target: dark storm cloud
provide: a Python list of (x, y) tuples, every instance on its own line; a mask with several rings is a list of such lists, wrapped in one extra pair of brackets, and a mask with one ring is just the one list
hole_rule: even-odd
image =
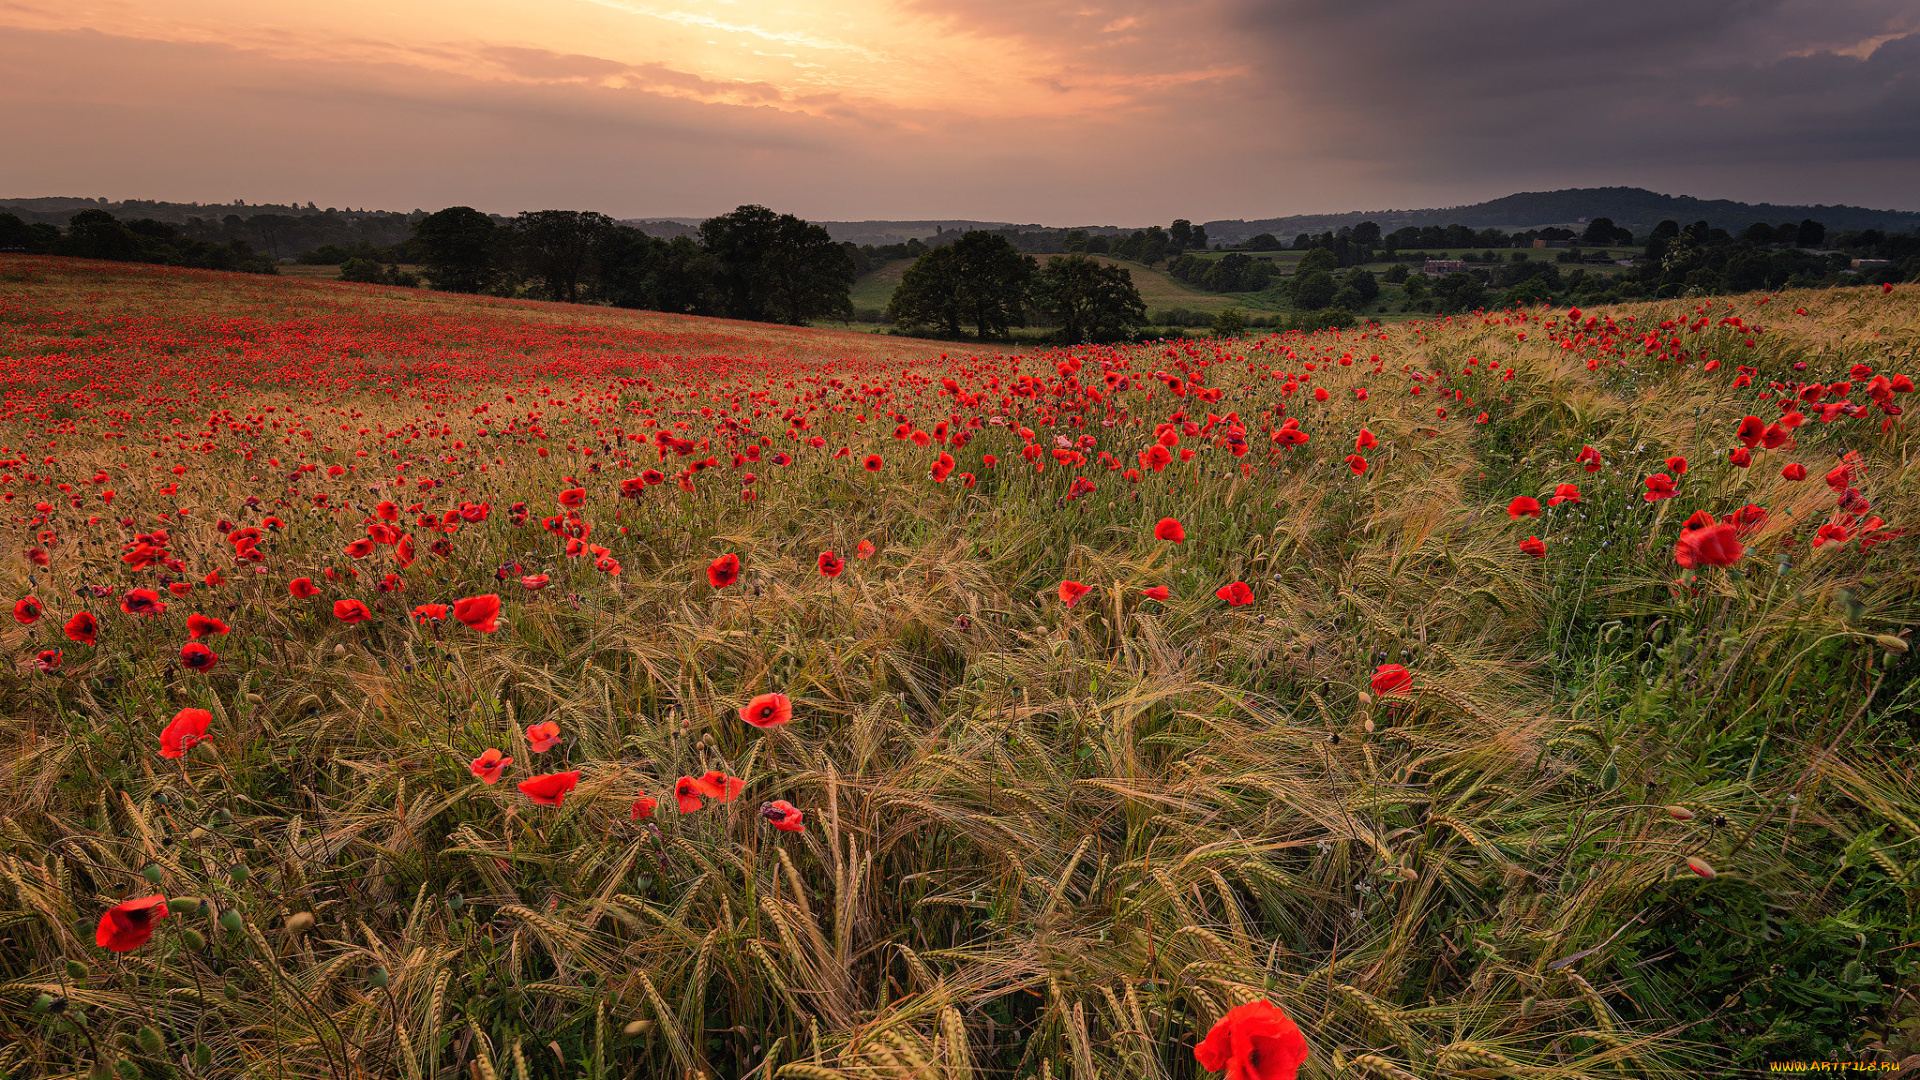
[(1817, 187), (1857, 163), (1876, 194), (1920, 206), (1911, 174), (1901, 195), (1894, 168), (1920, 166), (1920, 8), (1908, 0), (1666, 0), (1658, 4), (1601, 4), (1563, 0), (1289, 0), (1241, 6), (1228, 20), (1270, 63), (1264, 67), (1266, 92), (1294, 103), (1310, 121), (1316, 146), (1384, 172), (1416, 168), (1454, 179), (1477, 174), (1498, 188), (1500, 176), (1597, 180), (1596, 172), (1634, 183), (1661, 176), (1671, 184), (1784, 198), (1828, 196)]

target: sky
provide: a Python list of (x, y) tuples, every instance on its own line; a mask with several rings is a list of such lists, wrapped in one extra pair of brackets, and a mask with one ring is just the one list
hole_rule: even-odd
[(593, 209), (621, 217), (709, 216), (752, 202), (814, 220), (962, 218), (1048, 224), (1137, 224), (1463, 205), (1522, 191), (1623, 184), (1706, 198), (1920, 210), (1920, 0), (589, 0), (0, 0), (0, 198), (53, 195), (380, 208)]

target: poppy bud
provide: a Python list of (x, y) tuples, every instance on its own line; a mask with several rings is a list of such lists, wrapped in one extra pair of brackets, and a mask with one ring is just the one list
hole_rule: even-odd
[(1875, 636), (1875, 641), (1882, 647), (1893, 653), (1903, 654), (1908, 651), (1908, 642), (1904, 639), (1893, 635), (1881, 634)]
[(1696, 874), (1704, 878), (1711, 879), (1717, 877), (1717, 871), (1706, 861), (1697, 857), (1690, 857), (1685, 861), (1689, 869)]
[(189, 951), (202, 951), (206, 946), (206, 939), (197, 929), (187, 928), (181, 932), (181, 939)]
[(150, 1025), (143, 1025), (138, 1030), (136, 1037), (138, 1044), (142, 1050), (151, 1055), (158, 1056), (164, 1053), (165, 1045), (160, 1033)]
[(221, 912), (219, 922), (222, 927), (230, 932), (237, 932), (241, 928), (243, 921), (241, 916), (237, 909), (229, 908)]
[(163, 872), (162, 868), (157, 864), (150, 864), (142, 870), (142, 876), (148, 881), (152, 883), (158, 883), (161, 879)]
[(68, 977), (75, 980), (81, 980), (87, 977), (90, 968), (84, 963), (77, 960), (69, 960), (66, 965)]
[(368, 974), (368, 982), (375, 987), (386, 987), (390, 981), (390, 975), (384, 965), (376, 965)]
[(1679, 820), (1692, 820), (1695, 815), (1689, 808), (1679, 805), (1669, 805), (1664, 808), (1672, 818)]

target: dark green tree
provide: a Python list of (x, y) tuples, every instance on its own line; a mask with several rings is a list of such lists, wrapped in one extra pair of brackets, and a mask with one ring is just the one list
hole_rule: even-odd
[(1287, 289), (1295, 306), (1303, 310), (1312, 311), (1329, 306), (1338, 290), (1338, 286), (1331, 272), (1325, 269), (1311, 269), (1295, 274)]
[(592, 257), (602, 235), (615, 224), (604, 214), (586, 211), (543, 210), (523, 212), (515, 218), (512, 227), (519, 264), (528, 274), (541, 282), (548, 299), (567, 302), (578, 302), (582, 283), (592, 267)]
[(1261, 233), (1250, 238), (1239, 245), (1243, 249), (1256, 252), (1277, 251), (1283, 248), (1282, 242), (1271, 233)]
[(812, 318), (831, 316), (851, 318), (850, 289), (855, 276), (855, 261), (845, 248), (834, 243), (825, 229), (790, 215), (778, 215), (764, 206), (743, 205), (732, 212), (703, 222), (698, 229), (702, 244), (714, 261), (715, 285), (721, 311), (730, 317), (763, 321), (777, 320), (800, 324)]
[(457, 206), (447, 208), (423, 218), (414, 225), (414, 237), (421, 252), (421, 260), (434, 287), (446, 291), (475, 294), (487, 286), (497, 271), (501, 237), (499, 229), (488, 216), (470, 207)]
[(72, 216), (60, 250), (62, 254), (106, 260), (129, 261), (139, 260), (142, 255), (142, 246), (139, 238), (107, 211), (89, 208)]
[(908, 329), (932, 327), (949, 336), (960, 336), (962, 317), (958, 260), (951, 245), (942, 245), (923, 255), (903, 273), (901, 282), (890, 298), (885, 314), (887, 320), (897, 326)]
[(1822, 244), (1825, 238), (1825, 227), (1822, 223), (1809, 219), (1803, 219), (1798, 228), (1797, 233), (1799, 246), (1809, 248), (1817, 248)]
[(1352, 289), (1360, 302), (1352, 307), (1357, 310), (1359, 306), (1372, 303), (1380, 295), (1380, 287), (1373, 273), (1361, 267), (1354, 267), (1346, 272), (1340, 279), (1342, 289)]
[(1186, 219), (1175, 219), (1167, 229), (1168, 240), (1177, 252), (1193, 246), (1193, 230), (1192, 223)]
[(1044, 271), (1040, 272), (1036, 296), (1040, 308), (1060, 324), (1062, 339), (1068, 343), (1119, 340), (1132, 329), (1146, 324), (1145, 305), (1127, 269), (1102, 264), (1081, 254), (1050, 258)]
[(1454, 272), (1446, 275), (1433, 284), (1432, 292), (1442, 312), (1458, 312), (1480, 307), (1485, 303), (1485, 288), (1478, 278), (1464, 272)]
[(1037, 267), (1033, 257), (1021, 255), (1005, 237), (984, 231), (969, 231), (953, 244), (941, 246), (922, 256), (905, 273), (888, 306), (888, 320), (903, 326), (930, 325), (957, 336), (963, 322), (972, 322), (979, 337), (1006, 333), (1011, 326), (1025, 325), (1025, 308), (1030, 298)]

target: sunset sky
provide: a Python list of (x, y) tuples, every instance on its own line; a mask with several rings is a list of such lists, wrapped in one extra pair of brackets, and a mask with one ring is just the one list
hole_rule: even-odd
[(0, 197), (64, 195), (434, 209), (461, 203), (504, 214), (534, 208), (596, 209), (621, 217), (715, 214), (752, 201), (814, 219), (963, 218), (1056, 224), (1125, 224), (1470, 203), (1523, 190), (1625, 184), (1706, 197), (1920, 209), (1920, 1), (1900, 0), (774, 0), (0, 0)]

